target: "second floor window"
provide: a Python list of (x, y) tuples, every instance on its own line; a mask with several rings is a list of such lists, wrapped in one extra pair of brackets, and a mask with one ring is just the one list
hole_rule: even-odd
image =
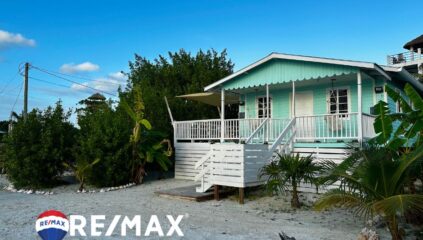
[(271, 108), (272, 104), (272, 98), (269, 97), (269, 116), (267, 116), (267, 104), (266, 97), (258, 97), (257, 100), (257, 114), (258, 118), (267, 118), (267, 117), (271, 118), (271, 114), (272, 110)]
[(333, 89), (329, 91), (328, 110), (330, 114), (347, 113), (349, 112), (349, 93), (348, 89)]

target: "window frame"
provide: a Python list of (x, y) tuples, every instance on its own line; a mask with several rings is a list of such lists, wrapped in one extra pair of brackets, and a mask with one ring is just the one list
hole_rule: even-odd
[[(352, 99), (351, 91), (349, 86), (338, 86), (340, 87), (328, 88), (327, 87), (326, 96), (326, 110), (327, 114), (332, 114), (330, 115), (339, 114), (339, 117), (343, 119), (349, 119), (349, 117), (351, 113), (351, 97)], [(339, 90), (346, 90), (347, 94), (347, 103), (346, 101), (347, 107), (347, 112), (345, 113), (340, 113), (339, 110)], [(336, 111), (335, 113), (331, 113), (331, 102), (330, 104), (331, 97), (330, 95), (331, 91), (337, 91), (337, 100)]]
[[(256, 117), (256, 118), (260, 118), (259, 115), (259, 99), (262, 98), (263, 98), (265, 101), (267, 96), (265, 95), (258, 95), (260, 96), (256, 96), (255, 100), (256, 104), (255, 103), (256, 109), (255, 113)], [(273, 115), (273, 99), (271, 94), (269, 94), (269, 104), (270, 106), (269, 113), (271, 119)], [(263, 116), (265, 115), (264, 113)], [(264, 118), (266, 117), (261, 117)]]

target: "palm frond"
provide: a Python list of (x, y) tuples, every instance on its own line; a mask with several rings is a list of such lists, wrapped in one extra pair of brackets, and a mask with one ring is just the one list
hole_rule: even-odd
[(366, 218), (372, 214), (372, 210), (369, 204), (366, 199), (362, 196), (358, 194), (350, 192), (343, 191), (338, 189), (334, 189), (327, 192), (315, 203), (314, 208), (315, 210), (320, 211), (328, 209), (334, 207), (343, 207), (353, 209), (355, 214)]
[(415, 194), (403, 194), (401, 195), (397, 195), (386, 198), (376, 202), (373, 205), (374, 210), (380, 214), (389, 215), (403, 214), (408, 211), (412, 210), (413, 211), (419, 211), (419, 212), (423, 211), (423, 195)]

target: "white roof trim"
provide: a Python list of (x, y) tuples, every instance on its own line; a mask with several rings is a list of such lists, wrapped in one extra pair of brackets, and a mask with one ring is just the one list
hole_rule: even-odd
[(347, 60), (336, 59), (316, 57), (298, 55), (294, 55), (277, 53), (272, 53), (264, 58), (226, 77), (205, 87), (204, 90), (207, 91), (213, 88), (222, 84), (227, 81), (244, 73), (272, 59), (281, 59), (302, 61), (311, 62), (324, 63), (338, 65), (357, 67), (359, 68), (374, 69), (386, 78), (391, 80), (390, 76), (385, 72), (383, 68), (374, 63), (368, 62), (355, 61)]

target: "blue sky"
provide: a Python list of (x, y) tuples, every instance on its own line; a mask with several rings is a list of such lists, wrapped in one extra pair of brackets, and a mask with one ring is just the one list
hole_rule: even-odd
[[(128, 64), (135, 52), (153, 60), (158, 55), (183, 48), (192, 52), (202, 49), (214, 48), (219, 51), (226, 48), (236, 70), (272, 52), (277, 52), (368, 61), (384, 64), (386, 60), (386, 55), (403, 51), (402, 47), (404, 43), (423, 33), (421, 11), (423, 4), (422, 0), (410, 1), (265, 1), (232, 1), (226, 0), (204, 1), (125, 1), (23, 1), (16, 0), (1, 2), (0, 19), (0, 119), (7, 119), (19, 92), (23, 77), (16, 75), (20, 63), (27, 61), (36, 66), (53, 71), (83, 76), (75, 81), (94, 87), (114, 92), (118, 85), (125, 81), (118, 71), (128, 71)], [(92, 91), (31, 69), (30, 76), (57, 84), (58, 86), (30, 79), (29, 108), (43, 108), (54, 103), (60, 98), (66, 107), (75, 107), (78, 101), (90, 95)], [(18, 112), (22, 111), (22, 93), (14, 109)]]

